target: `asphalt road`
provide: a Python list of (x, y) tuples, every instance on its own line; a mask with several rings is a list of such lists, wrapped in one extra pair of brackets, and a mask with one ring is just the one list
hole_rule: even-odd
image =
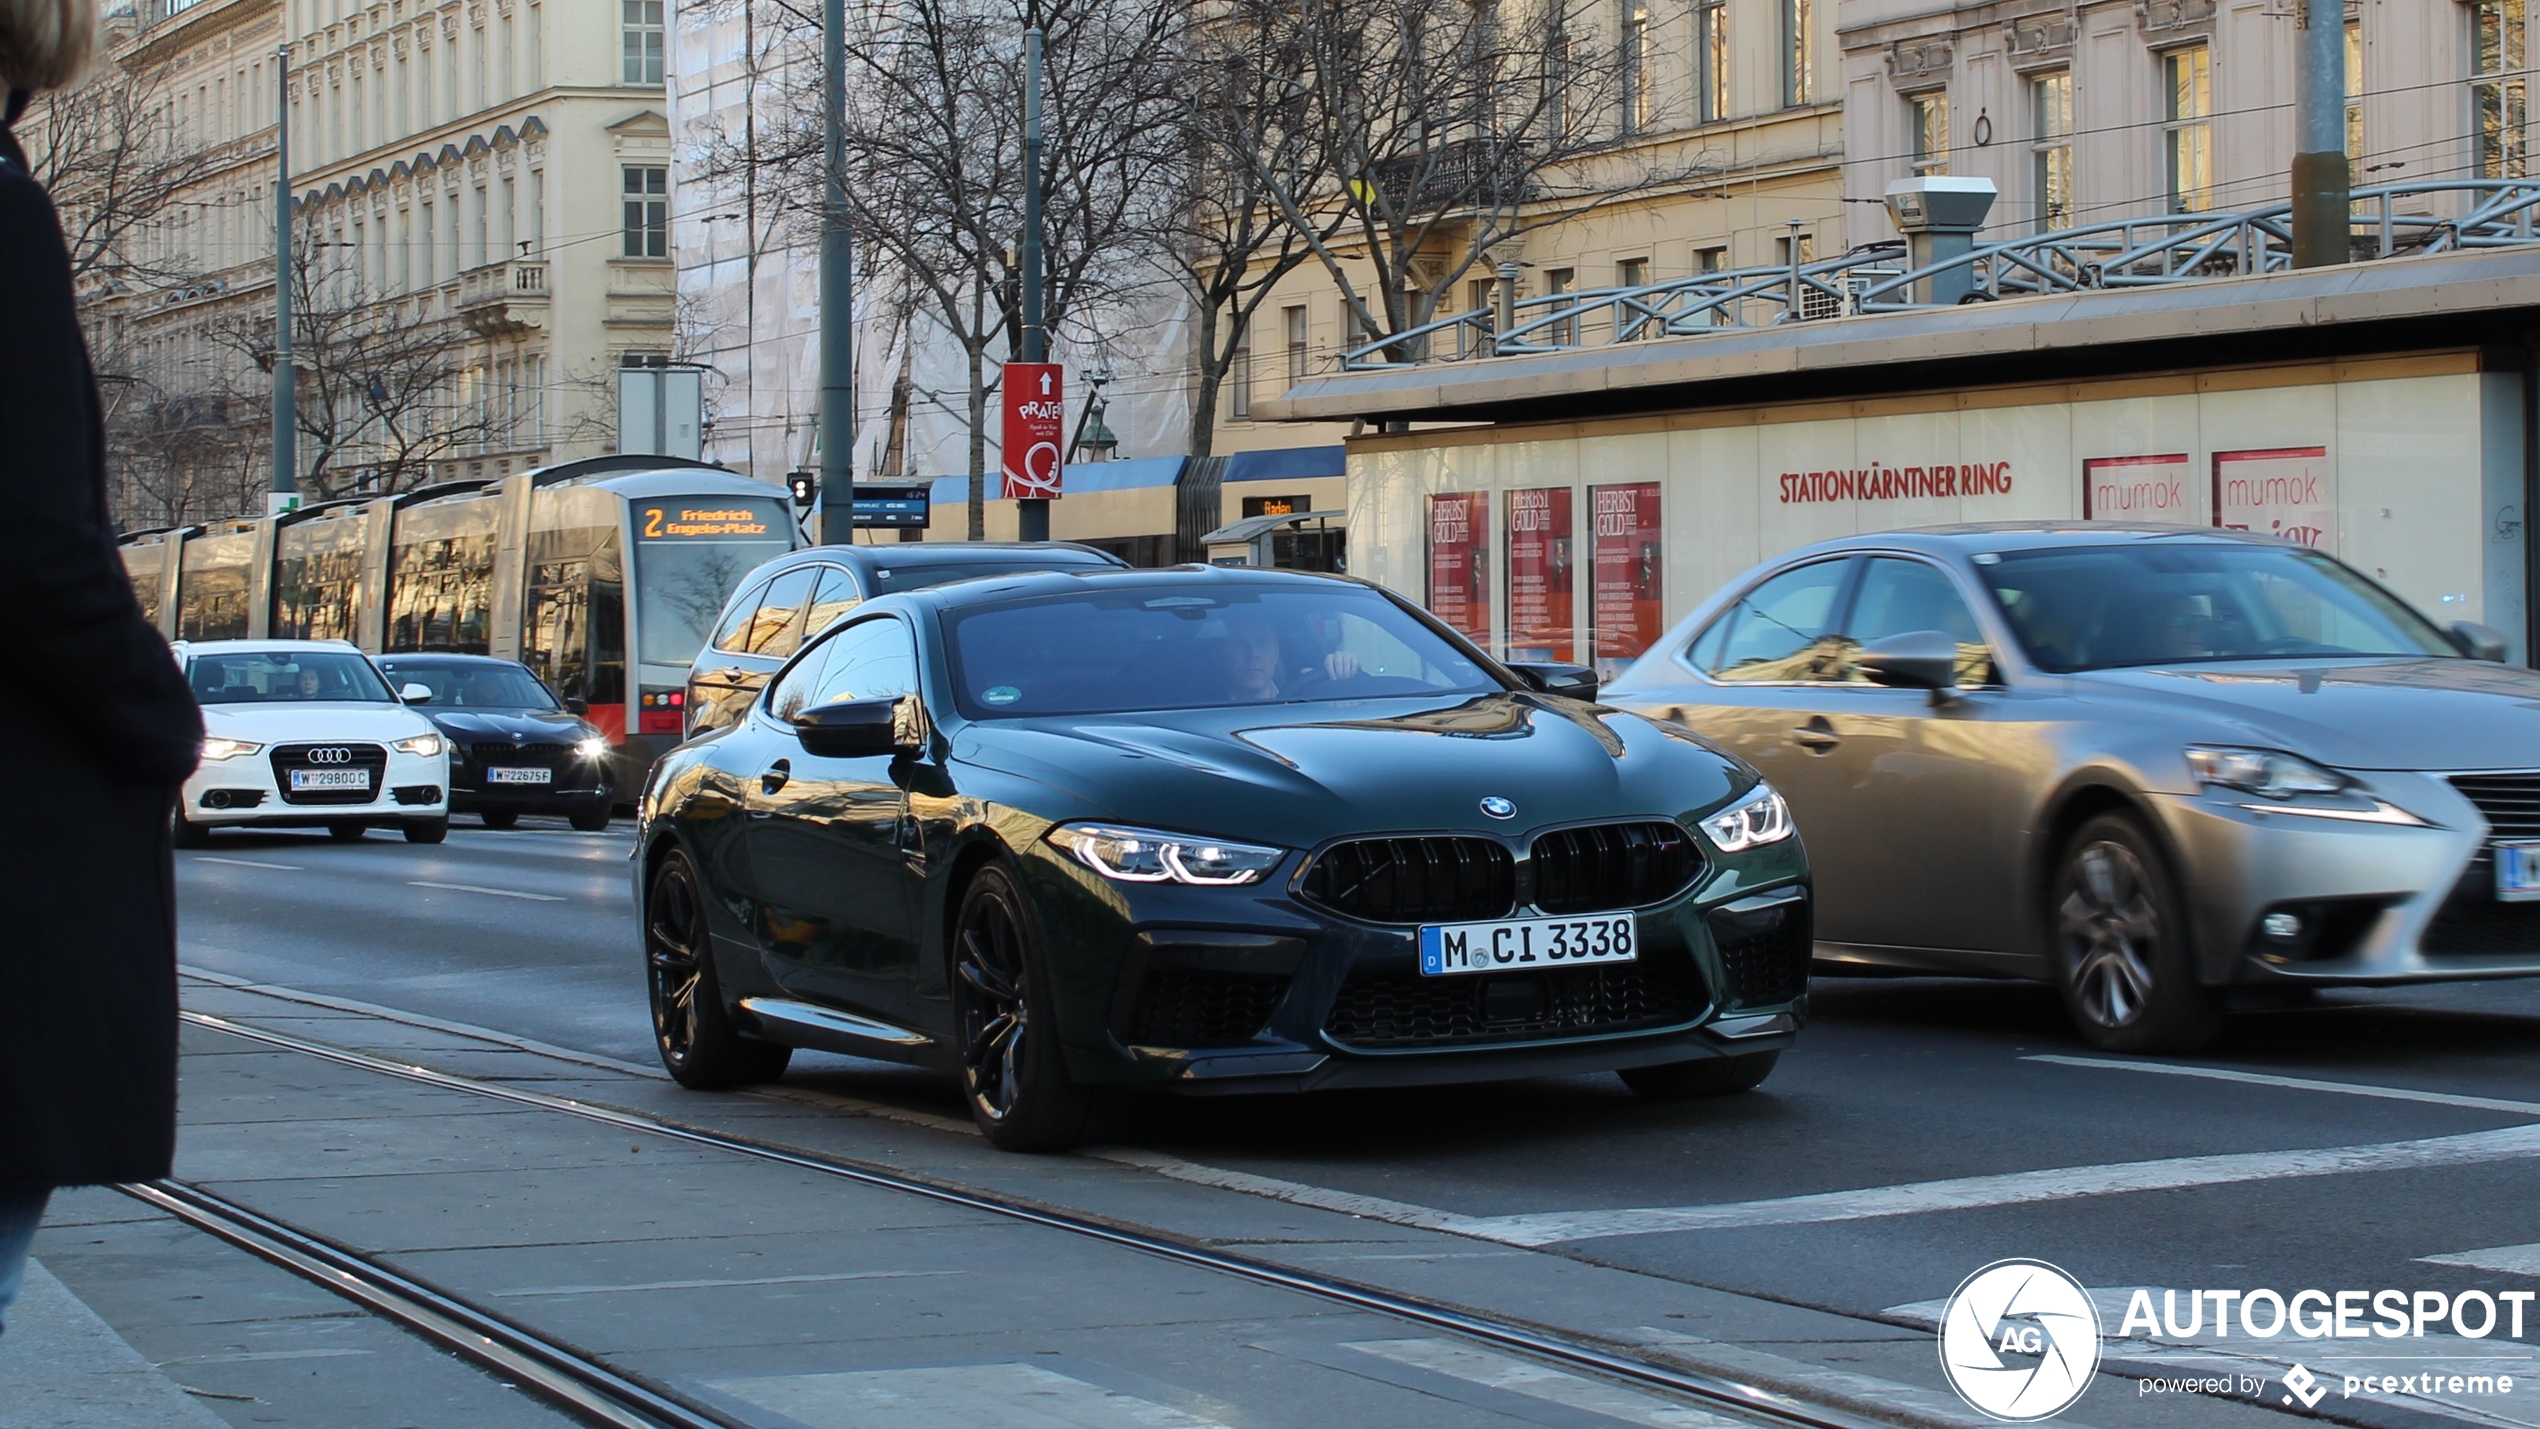
[[(2070, 1034), (2050, 993), (2027, 985), (1938, 980), (1819, 980), (1811, 1026), (1758, 1093), (1688, 1105), (1641, 1102), (1610, 1077), (1276, 1100), (1166, 1103), (1128, 1131), (1129, 1154), (1183, 1180), (1241, 1180), (1225, 1197), (1365, 1198), (1360, 1214), (1407, 1225), (1446, 1223), (1482, 1257), (1520, 1246), (1673, 1284), (1893, 1325), (1912, 1322), (1980, 1266), (2010, 1256), (2053, 1261), (2095, 1289), (2114, 1335), (2131, 1287), (2511, 1292), (2540, 1289), (2540, 984), (2503, 983), (2344, 992), (2237, 1016), (2224, 1043), (2199, 1058), (2153, 1063), (2098, 1055)], [(652, 1061), (625, 866), (627, 830), (579, 836), (557, 824), (503, 833), (460, 827), (438, 848), (293, 834), (223, 837), (212, 850), (179, 854), (181, 955), (188, 967), (495, 1030), (634, 1064)], [(2530, 1304), (2522, 1341), (2444, 1337), (2217, 1342), (2210, 1323), (2138, 1358), (2195, 1366), (2240, 1349), (2274, 1372), (2298, 1358), (2324, 1376), (2422, 1370), (2437, 1355), (2525, 1376), (2524, 1392), (2479, 1404), (2418, 1399), (2328, 1403), (2359, 1422), (2540, 1422), (2540, 1304)], [(947, 1086), (902, 1068), (803, 1056), (791, 1084), (925, 1117), (960, 1115)], [(1040, 1194), (1126, 1215), (1117, 1182), (1033, 1172)], [(943, 1135), (909, 1144), (909, 1162), (993, 1174), (975, 1141)], [(2116, 1395), (2098, 1395), (2074, 1417), (2119, 1424)]]

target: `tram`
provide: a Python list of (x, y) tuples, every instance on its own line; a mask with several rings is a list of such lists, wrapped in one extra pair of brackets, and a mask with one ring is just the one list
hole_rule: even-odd
[(616, 748), (616, 788), (631, 799), (658, 753), (680, 742), (688, 668), (725, 601), (750, 570), (798, 545), (798, 533), (782, 493), (719, 467), (656, 456), (608, 456), (578, 461), (502, 478), (443, 482), (394, 496), (318, 502), (275, 517), (128, 533), (119, 546), (144, 612), (170, 640), (250, 638), (344, 639), (371, 653), (438, 651), (520, 659), (607, 734)]

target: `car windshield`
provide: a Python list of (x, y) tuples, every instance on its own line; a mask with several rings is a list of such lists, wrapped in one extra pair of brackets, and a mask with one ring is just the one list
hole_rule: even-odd
[(871, 571), (868, 578), (872, 594), (880, 595), (941, 585), (970, 578), (1056, 570), (1117, 569), (1109, 563), (1081, 555), (1071, 557), (1043, 558), (1020, 556), (1009, 560), (924, 563), (895, 567), (880, 567)]
[(552, 693), (525, 668), (505, 663), (466, 664), (396, 661), (381, 662), (391, 682), (400, 688), (409, 683), (420, 683), (431, 689), (434, 706), (551, 712), (561, 708)]
[(2004, 552), (1978, 565), (2030, 657), (2051, 672), (2284, 657), (2455, 656), (2459, 653), (2424, 617), (2339, 563), (2316, 552), (2272, 546), (2145, 542)]
[(972, 718), (1064, 715), (1495, 691), (1505, 688), (1456, 646), (1379, 592), (1336, 582), (1324, 588), (1149, 586), (1037, 598), (955, 612), (945, 622), (958, 699)]
[(188, 676), (197, 701), (205, 705), (328, 701), (393, 702), (393, 696), (370, 662), (359, 653), (311, 651), (267, 650), (195, 655), (189, 661)]

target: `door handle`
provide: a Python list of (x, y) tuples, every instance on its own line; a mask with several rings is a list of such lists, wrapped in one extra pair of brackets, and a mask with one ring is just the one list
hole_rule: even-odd
[(774, 795), (784, 787), (790, 778), (790, 764), (788, 760), (778, 759), (760, 776), (760, 785), (763, 794)]
[(732, 666), (713, 672), (710, 678), (729, 684), (737, 684), (751, 678), (753, 672), (744, 667)]
[(1829, 753), (1840, 744), (1841, 740), (1824, 717), (1817, 716), (1793, 730), (1793, 742), (1817, 754)]

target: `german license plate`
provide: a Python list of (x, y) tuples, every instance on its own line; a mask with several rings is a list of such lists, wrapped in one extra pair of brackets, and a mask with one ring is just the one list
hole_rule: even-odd
[(547, 785), (553, 781), (552, 769), (540, 767), (494, 767), (487, 770), (489, 783)]
[(1420, 931), (1421, 972), (1428, 977), (1637, 960), (1637, 915), (1621, 912), (1584, 918), (1520, 920), (1421, 926)]
[(2493, 844), (2496, 882), (2495, 893), (2499, 901), (2514, 902), (2540, 900), (2540, 840), (2513, 841)]
[(296, 792), (339, 790), (358, 790), (366, 792), (370, 789), (370, 774), (367, 769), (294, 769), (289, 772), (291, 789)]

